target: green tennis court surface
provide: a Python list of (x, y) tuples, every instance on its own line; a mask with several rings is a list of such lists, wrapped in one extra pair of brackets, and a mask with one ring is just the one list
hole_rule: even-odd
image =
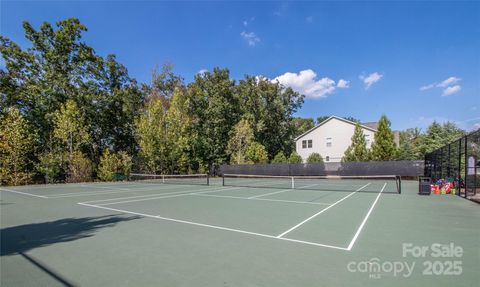
[(8, 187), (1, 187), (1, 286), (367, 286), (478, 286), (480, 263), (480, 209), (477, 204), (454, 196), (417, 196), (418, 183), (413, 181), (402, 181), (402, 194), (387, 191), (395, 190), (395, 182), (377, 180), (370, 182), (339, 181), (334, 187), (322, 182), (321, 188), (310, 188), (317, 183), (308, 182), (291, 189), (289, 183), (272, 188), (267, 185), (281, 181), (269, 180), (264, 187), (222, 186), (222, 179), (210, 179), (210, 185), (195, 185), (134, 182), (126, 183), (104, 183)]

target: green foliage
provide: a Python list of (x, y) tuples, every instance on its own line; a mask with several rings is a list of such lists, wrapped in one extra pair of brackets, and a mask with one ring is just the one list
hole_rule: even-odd
[(248, 120), (242, 119), (235, 125), (231, 133), (231, 136), (227, 147), (227, 151), (231, 158), (231, 164), (245, 164), (247, 156), (246, 155), (247, 151), (250, 146), (254, 141), (254, 136), (253, 131)]
[(428, 128), (426, 132), (419, 145), (419, 153), (423, 155), (430, 152), (442, 147), (447, 144), (452, 142), (456, 140), (466, 133), (451, 122), (447, 122), (443, 124), (439, 124), (435, 120)]
[(268, 159), (268, 155), (266, 150), (264, 146), (259, 143), (255, 142), (253, 142), (248, 148), (246, 152), (246, 157), (248, 161), (254, 163), (254, 164), (263, 163), (267, 163)]
[(277, 83), (272, 83), (268, 79), (261, 77), (246, 76), (236, 87), (236, 92), (241, 109), (241, 114), (248, 119), (251, 124), (254, 131), (255, 140), (265, 146), (270, 159), (280, 151), (291, 153), (293, 146), (293, 139), (296, 134), (296, 130), (292, 115), (296, 112), (303, 102), (304, 96), (295, 92), (290, 88), (286, 88)]
[(324, 161), (323, 162), (323, 157), (318, 153), (311, 153), (308, 157), (306, 161), (308, 163), (323, 163)]
[(365, 137), (362, 128), (358, 122), (355, 126), (354, 134), (351, 139), (351, 144), (346, 150), (342, 159), (342, 162), (355, 162), (368, 161), (370, 156), (369, 157), (369, 152), (367, 149)]
[(64, 106), (61, 106), (59, 111), (54, 114), (54, 129), (53, 136), (60, 141), (60, 145), (65, 146), (67, 152), (71, 154), (75, 151), (79, 150), (81, 146), (90, 142), (90, 136), (84, 122), (84, 118), (75, 102), (68, 100)]
[(299, 156), (296, 152), (292, 152), (289, 157), (288, 159), (288, 163), (293, 164), (297, 164), (302, 163), (302, 159), (300, 155)]
[(145, 167), (145, 171), (152, 173), (162, 172), (166, 166), (168, 149), (171, 147), (168, 144), (166, 133), (167, 133), (166, 126), (166, 110), (162, 101), (162, 100), (153, 98), (146, 104), (145, 111), (140, 116), (136, 122), (137, 139), (140, 150), (139, 155)]
[(373, 160), (381, 161), (392, 160), (396, 159), (397, 155), (397, 148), (394, 141), (394, 135), (390, 127), (390, 122), (386, 116), (382, 115), (379, 121), (379, 125), (374, 137), (374, 141), (371, 148), (371, 156)]
[(5, 115), (0, 120), (0, 184), (15, 185), (24, 184), (30, 181), (31, 177), (31, 173), (28, 168), (30, 161), (28, 156), (32, 151), (34, 136), (30, 133), (32, 132), (27, 122), (21, 114), (19, 110), (15, 108), (10, 108)]
[(211, 72), (206, 72), (195, 76), (194, 82), (188, 85), (188, 95), (190, 103), (189, 113), (194, 117), (192, 124), (192, 128), (195, 132), (197, 137), (194, 142), (193, 148), (194, 152), (194, 157), (198, 164), (207, 168), (214, 163), (223, 163), (228, 159), (227, 148), (228, 140), (231, 129), (240, 120), (240, 115), (238, 99), (234, 92), (235, 82), (229, 78), (229, 69), (222, 69), (216, 68)]
[(419, 128), (409, 128), (404, 131), (400, 132), (400, 144), (398, 152), (398, 159), (403, 160), (416, 160), (423, 159), (423, 155), (420, 150), (420, 146), (424, 139), (424, 137)]
[(71, 160), (69, 163), (69, 173), (66, 181), (71, 183), (80, 182), (88, 182), (92, 180), (92, 164), (90, 160), (82, 153), (78, 151), (75, 151), (72, 156)]
[(292, 120), (295, 130), (294, 136), (296, 137), (300, 135), (313, 128), (315, 125), (313, 118), (304, 118), (296, 117), (298, 118), (293, 118)]
[(132, 164), (132, 160), (130, 156), (126, 152), (122, 151), (118, 153), (111, 153), (110, 150), (106, 149), (103, 154), (101, 158), (100, 163), (98, 167), (97, 174), (98, 178), (103, 181), (110, 181), (117, 180), (119, 175), (122, 178), (128, 177), (130, 173)]
[(45, 179), (45, 183), (50, 183), (55, 182), (58, 177), (62, 171), (61, 167), (62, 165), (62, 158), (61, 153), (57, 152), (46, 152), (38, 156), (39, 161), (36, 166), (37, 171), (44, 175)]
[(284, 163), (288, 163), (288, 160), (284, 153), (281, 150), (280, 152), (276, 154), (272, 161), (272, 163), (277, 163), (275, 164)]

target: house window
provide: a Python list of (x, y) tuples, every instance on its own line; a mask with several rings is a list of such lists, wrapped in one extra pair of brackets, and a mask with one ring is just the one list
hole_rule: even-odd
[(302, 142), (302, 147), (303, 149), (307, 148), (307, 142), (308, 141), (304, 140)]
[(331, 147), (332, 145), (332, 138), (326, 138), (326, 145), (327, 147)]
[(330, 156), (326, 156), (326, 161), (328, 162), (330, 158), (328, 157)]
[(308, 140), (308, 148), (312, 148), (312, 140)]

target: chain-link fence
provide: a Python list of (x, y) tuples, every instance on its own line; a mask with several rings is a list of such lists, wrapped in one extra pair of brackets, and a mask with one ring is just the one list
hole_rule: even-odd
[(425, 155), (425, 176), (431, 177), (435, 182), (439, 179), (445, 179), (449, 178), (454, 180), (460, 191), (458, 194), (463, 197), (471, 199), (480, 202), (480, 129)]
[(327, 163), (299, 164), (266, 164), (244, 165), (220, 165), (220, 174), (239, 174), (262, 175), (285, 176), (314, 176), (319, 175), (360, 176), (395, 175), (405, 177), (416, 177), (424, 175), (424, 161), (370, 161), (368, 162), (353, 162), (341, 163), (343, 162)]

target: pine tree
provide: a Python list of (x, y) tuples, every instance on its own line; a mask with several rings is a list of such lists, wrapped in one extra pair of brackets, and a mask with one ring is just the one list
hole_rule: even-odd
[(369, 153), (366, 146), (366, 141), (364, 136), (363, 131), (359, 123), (356, 123), (354, 133), (351, 139), (351, 144), (346, 150), (342, 159), (343, 162), (354, 162), (369, 161)]
[(397, 148), (394, 141), (394, 135), (390, 127), (390, 122), (386, 116), (382, 115), (379, 122), (379, 125), (374, 137), (374, 142), (372, 145), (371, 154), (373, 160), (384, 161), (392, 160), (396, 159), (397, 153)]

